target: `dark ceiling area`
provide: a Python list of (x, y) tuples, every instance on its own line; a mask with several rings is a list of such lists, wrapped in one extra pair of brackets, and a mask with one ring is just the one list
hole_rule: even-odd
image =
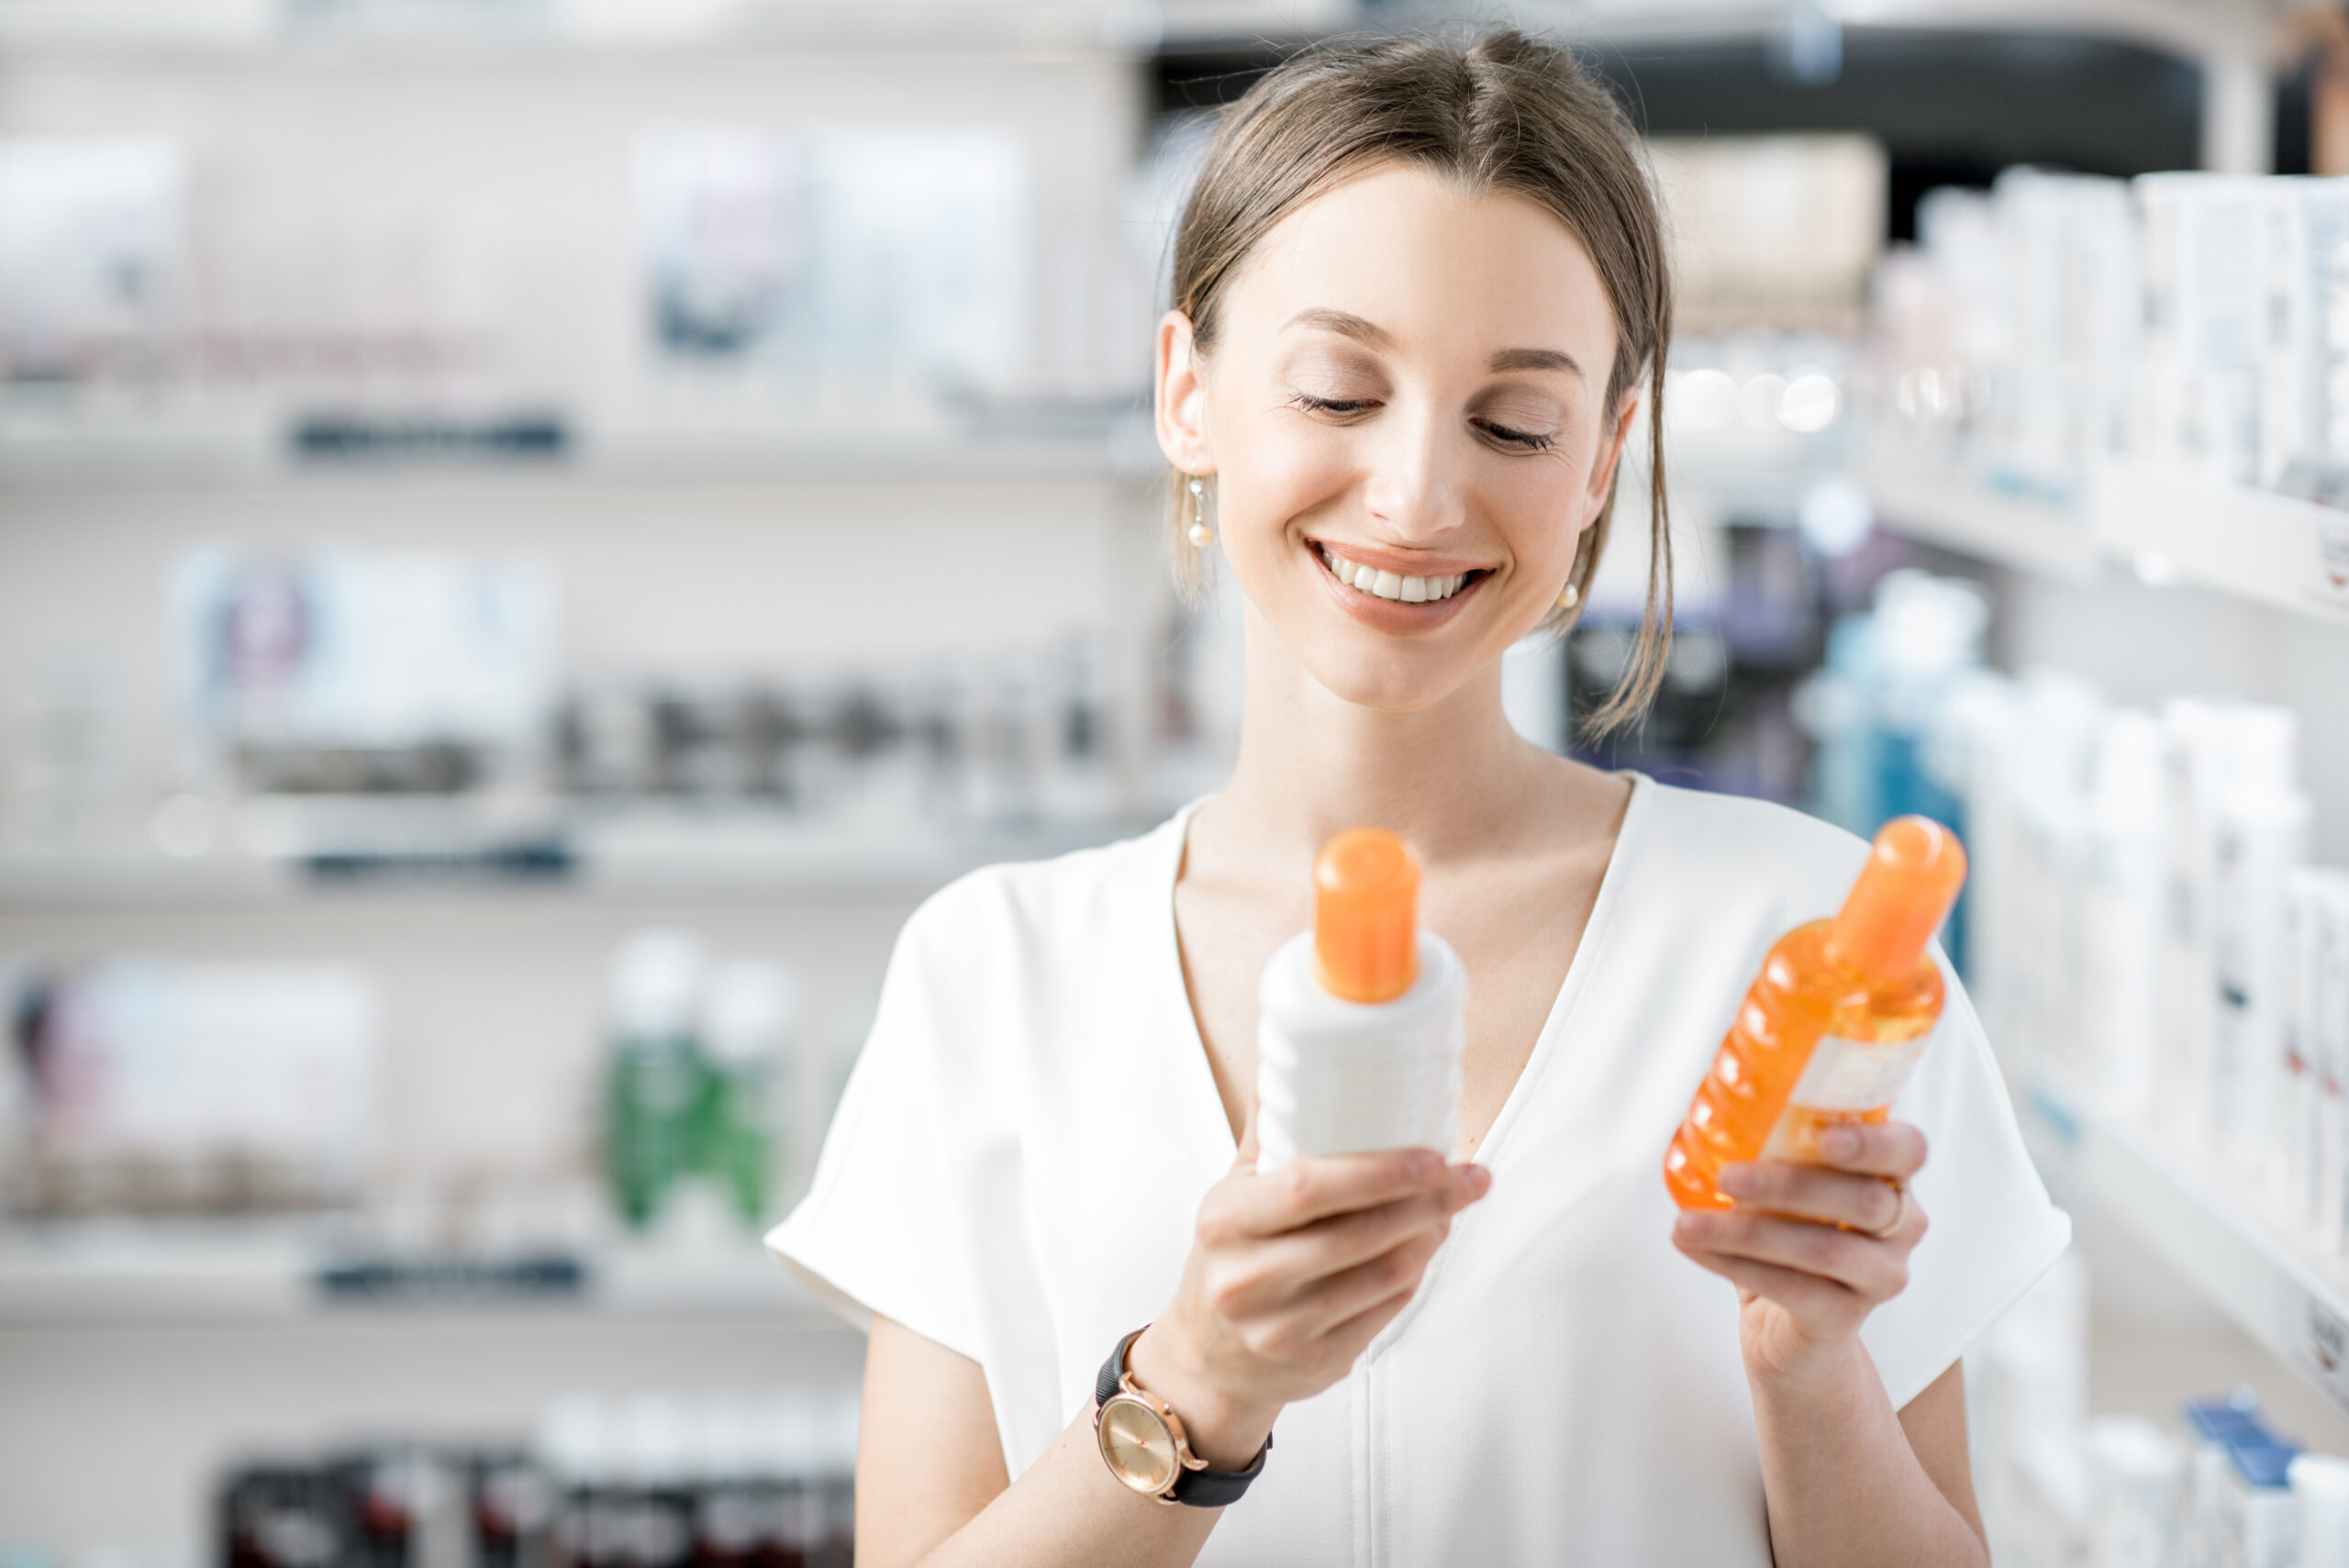
[[(1940, 31), (1854, 28), (1842, 30), (1839, 64), (1807, 80), (1790, 67), (1783, 44), (1767, 39), (1591, 49), (1586, 57), (1614, 85), (1636, 123), (1650, 135), (1689, 136), (1857, 130), (1876, 134), (1890, 154), (1890, 238), (1912, 238), (1916, 200), (1935, 185), (1984, 185), (2002, 169), (2018, 162), (2119, 177), (2198, 165), (2199, 154), (2202, 73), (2193, 62), (2146, 46), (2094, 36), (2058, 33)], [(1257, 45), (1170, 55), (1157, 61), (1158, 103), (1167, 112), (1229, 103), (1295, 46)]]

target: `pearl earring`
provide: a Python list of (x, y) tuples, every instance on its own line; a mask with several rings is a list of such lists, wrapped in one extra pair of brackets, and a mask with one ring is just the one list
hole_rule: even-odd
[(1194, 475), (1187, 484), (1195, 517), (1186, 530), (1186, 539), (1195, 549), (1205, 550), (1214, 539), (1214, 533), (1204, 521), (1205, 508), (1203, 480)]
[(1557, 607), (1562, 610), (1572, 611), (1578, 606), (1581, 595), (1578, 586), (1569, 580), (1556, 599)]

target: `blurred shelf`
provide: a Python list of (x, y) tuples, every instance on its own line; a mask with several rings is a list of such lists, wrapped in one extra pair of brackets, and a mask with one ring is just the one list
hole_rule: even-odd
[(401, 1285), (351, 1289), (352, 1262), (308, 1222), (120, 1220), (0, 1225), (0, 1329), (264, 1323), (367, 1313), (449, 1315), (540, 1311), (639, 1319), (763, 1318), (808, 1329), (841, 1326), (837, 1317), (812, 1297), (755, 1241), (688, 1249), (618, 1241), (570, 1256), (567, 1273), (535, 1265), (536, 1283), (517, 1284), (510, 1265), (439, 1262)]
[(2103, 464), (2089, 478), (2079, 499), (2070, 506), (1998, 493), (1978, 477), (1944, 462), (1917, 462), (1878, 448), (1864, 457), (1859, 473), (1885, 527), (1926, 542), (2065, 583), (2093, 583), (2107, 565), (2127, 569), (2149, 584), (2195, 586), (2349, 625), (2349, 512), (2261, 491), (2214, 484), (2181, 468), (2127, 462)]
[(1147, 413), (1085, 407), (1064, 411), (1007, 411), (948, 425), (733, 428), (715, 420), (706, 427), (579, 428), (547, 449), (507, 454), (469, 444), (465, 429), (390, 429), (378, 450), (359, 455), (295, 457), (279, 423), (263, 419), (112, 417), (93, 420), (0, 408), (0, 490), (40, 491), (214, 485), (311, 484), (370, 481), (607, 485), (851, 483), (885, 484), (951, 481), (1149, 481), (1165, 472)]
[(957, 0), (721, 0), (688, 5), (600, 0), (8, 0), (0, 6), (0, 48), (166, 50), (203, 53), (295, 50), (705, 51), (758, 49), (1038, 54), (1099, 51), (1134, 29), (1116, 24), (1130, 7), (1102, 0), (1049, 0), (1009, 6)]
[(2226, 1316), (2343, 1411), (2349, 1415), (2349, 1259), (2326, 1251), (2214, 1163), (2188, 1153), (2142, 1125), (2108, 1114), (2077, 1095), (2043, 1083), (2024, 1087), (2019, 1103), (2026, 1140), (2061, 1202), (2065, 1191), (2084, 1188)]
[(1114, 820), (1042, 825), (1024, 829), (960, 829), (924, 821), (810, 822), (737, 815), (646, 812), (562, 826), (544, 835), (474, 837), (451, 832), (436, 841), (325, 840), (275, 855), (227, 851), (177, 858), (146, 848), (0, 850), (0, 911), (239, 907), (328, 897), (451, 894), (551, 896), (615, 902), (674, 898), (796, 900), (920, 895), (985, 864), (1051, 857), (1125, 836), (1135, 825)]
[(2255, 489), (2218, 485), (2187, 473), (2117, 464), (2099, 475), (2096, 498), (2099, 532), (2151, 582), (2167, 577), (2349, 625), (2349, 512)]
[(1979, 477), (1946, 462), (1875, 448), (1862, 457), (1858, 475), (1884, 527), (1920, 541), (2066, 583), (2083, 584), (2096, 580), (2101, 562), (2088, 517), (2079, 509), (1997, 490)]

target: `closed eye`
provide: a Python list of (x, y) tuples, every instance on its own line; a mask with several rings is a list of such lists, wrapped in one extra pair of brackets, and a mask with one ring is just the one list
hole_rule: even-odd
[(1319, 397), (1299, 392), (1293, 400), (1297, 406), (1310, 412), (1339, 417), (1352, 417), (1377, 406), (1375, 401), (1369, 399), (1335, 399)]
[(1555, 436), (1519, 430), (1486, 420), (1476, 420), (1475, 425), (1489, 438), (1501, 444), (1528, 451), (1542, 451), (1549, 450), (1554, 443)]

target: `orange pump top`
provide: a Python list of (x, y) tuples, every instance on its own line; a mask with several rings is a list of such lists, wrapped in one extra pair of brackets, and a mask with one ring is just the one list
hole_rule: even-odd
[(1876, 834), (1870, 857), (1831, 926), (1827, 940), (1828, 955), (1841, 965), (1875, 979), (1894, 980), (1914, 970), (1955, 899), (1967, 873), (1967, 857), (1956, 836), (1939, 824), (1922, 817), (1907, 816), (1889, 822)]
[(1324, 842), (1315, 864), (1315, 941), (1317, 979), (1322, 989), (1341, 998), (1360, 1003), (1383, 1003), (1406, 994), (1417, 978), (1416, 906), (1421, 870), (1416, 854), (1399, 836), (1383, 828), (1363, 828), (1341, 832)]

